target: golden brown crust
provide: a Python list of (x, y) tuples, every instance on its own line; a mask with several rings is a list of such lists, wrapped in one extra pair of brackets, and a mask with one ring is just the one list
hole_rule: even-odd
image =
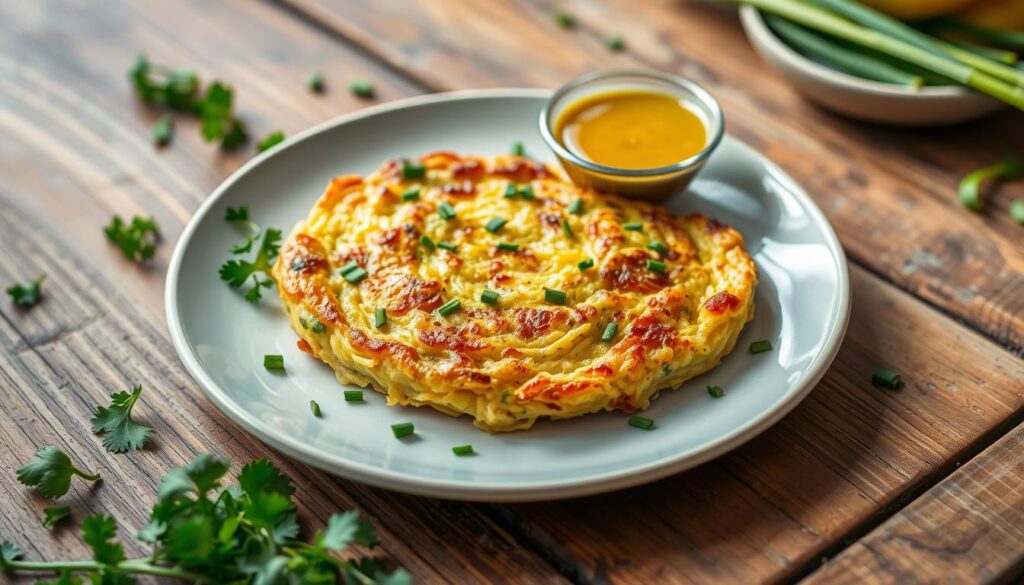
[[(334, 179), (304, 221), (290, 235), (273, 270), (287, 312), (307, 351), (332, 366), (341, 382), (368, 385), (387, 394), (390, 403), (429, 405), (451, 414), (469, 413), (480, 427), (493, 431), (527, 428), (539, 417), (565, 418), (609, 408), (630, 412), (648, 407), (652, 394), (711, 369), (732, 348), (743, 325), (752, 318), (756, 271), (738, 231), (703, 216), (673, 217), (661, 207), (581, 189), (565, 182), (541, 164), (515, 155), (484, 158), (437, 151), (419, 159), (428, 171), (423, 179), (402, 180), (402, 161), (390, 161), (368, 177), (345, 176)], [(337, 273), (352, 262), (368, 273), (354, 284)], [(563, 307), (545, 302), (545, 287), (566, 292), (567, 302)], [(451, 299), (459, 299), (462, 308), (444, 317), (436, 310)], [(374, 328), (373, 314), (378, 307), (387, 309), (388, 325)], [(479, 295), (488, 288), (501, 294), (496, 305), (483, 303)], [(443, 201), (455, 207), (456, 218), (445, 220), (437, 212)], [(420, 237), (456, 246), (456, 251), (425, 247)], [(610, 343), (600, 339), (609, 322), (618, 324), (618, 333)], [(533, 188), (533, 197), (505, 196), (507, 188)], [(494, 233), (484, 227), (495, 216), (508, 222)], [(572, 215), (569, 205), (581, 198), (584, 211)], [(404, 200), (401, 194), (418, 187), (419, 198)], [(651, 269), (647, 260), (665, 263), (664, 273)], [(502, 242), (518, 244), (518, 251), (499, 249)], [(593, 268), (579, 270), (578, 263), (593, 258)], [(663, 243), (668, 252), (648, 248), (653, 241)], [(628, 223), (642, 223), (642, 230), (626, 230)]]

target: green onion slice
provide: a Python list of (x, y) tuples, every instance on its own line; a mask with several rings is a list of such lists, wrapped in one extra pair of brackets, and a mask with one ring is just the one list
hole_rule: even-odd
[(496, 304), (500, 297), (499, 293), (493, 290), (489, 289), (485, 289), (481, 294), (480, 299), (483, 302), (489, 304)]
[(340, 275), (345, 276), (356, 269), (360, 268), (358, 264), (354, 261), (350, 261), (350, 262), (340, 269), (339, 272)]
[(402, 193), (401, 198), (405, 201), (411, 201), (419, 199), (420, 195), (420, 188), (412, 188)]
[(616, 336), (618, 329), (618, 325), (614, 322), (610, 322), (606, 327), (600, 339), (605, 342), (611, 341)]
[(518, 188), (518, 194), (524, 199), (529, 200), (533, 200), (535, 196), (534, 188), (532, 184), (525, 184)]
[(436, 246), (432, 239), (425, 235), (421, 235), (419, 240), (422, 245), (429, 250), (434, 250)]
[(264, 367), (268, 370), (284, 370), (284, 360), (283, 355), (269, 354), (264, 356)]
[(380, 328), (384, 327), (387, 323), (387, 316), (385, 308), (376, 308), (374, 314), (374, 325), (376, 328)]
[(568, 219), (563, 219), (561, 223), (562, 230), (565, 235), (569, 238), (573, 238), (574, 234)]
[(363, 391), (361, 390), (344, 390), (344, 400), (347, 402), (361, 402), (364, 400)]
[(506, 187), (502, 197), (511, 199), (516, 197), (518, 193), (517, 187), (513, 184), (509, 183)]
[(459, 309), (461, 305), (460, 299), (453, 299), (438, 308), (438, 313), (443, 316), (447, 316)]
[(317, 320), (312, 324), (311, 328), (314, 333), (322, 333), (326, 330), (326, 326), (318, 320)]
[(623, 229), (630, 231), (643, 231), (643, 224), (638, 222), (632, 222), (628, 223), (622, 225)]
[(450, 203), (446, 202), (442, 202), (438, 207), (438, 214), (441, 218), (446, 220), (450, 220), (456, 217), (456, 212), (454, 208)]
[(669, 254), (670, 250), (663, 243), (656, 241), (648, 243), (647, 248), (657, 252), (663, 256)]
[(356, 269), (343, 274), (344, 279), (349, 282), (355, 284), (359, 282), (368, 276), (368, 272), (364, 269), (358, 266)]
[(412, 163), (408, 161), (404, 161), (401, 171), (401, 178), (404, 180), (420, 179), (425, 177), (426, 173), (426, 168), (423, 164)]
[(567, 294), (566, 292), (554, 289), (544, 288), (544, 297), (546, 302), (558, 305), (562, 305), (566, 304), (567, 298)]
[(457, 250), (457, 245), (447, 242), (441, 242), (436, 245), (440, 248), (448, 251), (454, 254)]
[(571, 202), (567, 209), (568, 213), (575, 215), (580, 215), (583, 211), (583, 201), (580, 197)]
[(772, 344), (770, 340), (759, 340), (750, 344), (749, 349), (750, 354), (756, 354), (766, 352), (772, 350)]
[(594, 259), (590, 258), (585, 260), (578, 263), (577, 265), (580, 271), (585, 271), (591, 268), (595, 265)]
[(525, 156), (525, 150), (524, 146), (522, 142), (514, 142), (510, 150), (512, 154), (516, 156)]
[(452, 447), (453, 453), (458, 456), (464, 456), (473, 455), (474, 451), (472, 445), (466, 444), (468, 445), (463, 445)]
[(879, 368), (874, 371), (872, 375), (872, 382), (877, 385), (894, 390), (899, 388), (902, 383), (902, 379), (900, 374), (890, 370)]
[(724, 392), (721, 386), (715, 385), (707, 386), (707, 391), (710, 396), (714, 398), (719, 398), (723, 396)]
[(314, 400), (310, 400), (310, 408), (313, 415), (318, 418), (322, 417), (322, 413), (320, 405)]
[(650, 270), (657, 273), (662, 274), (665, 272), (667, 267), (665, 263), (657, 260), (649, 259), (646, 262), (646, 267)]
[(507, 220), (499, 217), (492, 218), (486, 223), (485, 228), (488, 232), (493, 233), (497, 233), (507, 222)]
[(410, 422), (405, 422), (391, 425), (391, 429), (395, 438), (402, 438), (413, 434), (415, 429), (414, 428), (414, 424)]
[(631, 416), (629, 420), (629, 425), (638, 428), (646, 430), (652, 430), (654, 425), (654, 421), (648, 418), (639, 416)]

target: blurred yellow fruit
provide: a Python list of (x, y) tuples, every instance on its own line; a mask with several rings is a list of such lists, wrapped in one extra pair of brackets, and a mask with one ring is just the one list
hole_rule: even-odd
[(1024, 30), (1024, 0), (982, 0), (960, 12), (957, 16), (966, 21), (988, 27), (1013, 30)]
[[(862, 0), (864, 4), (869, 5), (890, 15), (902, 19), (914, 19), (923, 18), (946, 14), (957, 11), (978, 3), (978, 0)], [(1024, 0), (1002, 0), (1008, 5), (1024, 2)]]

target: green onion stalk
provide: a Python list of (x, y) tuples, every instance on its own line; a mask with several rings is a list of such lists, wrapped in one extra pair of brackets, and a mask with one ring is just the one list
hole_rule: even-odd
[(930, 52), (938, 56), (957, 61), (1011, 84), (1024, 85), (1024, 73), (1015, 68), (993, 61), (988, 58), (950, 43), (934, 38), (880, 12), (853, 0), (809, 0), (810, 4), (829, 10), (840, 16), (846, 17), (853, 22), (877, 31), (885, 33)]
[(873, 49), (883, 52), (987, 94), (1024, 111), (1024, 87), (1009, 84), (984, 72), (901, 39), (855, 24), (844, 18), (796, 0), (723, 0), (732, 3), (749, 5), (818, 31)]

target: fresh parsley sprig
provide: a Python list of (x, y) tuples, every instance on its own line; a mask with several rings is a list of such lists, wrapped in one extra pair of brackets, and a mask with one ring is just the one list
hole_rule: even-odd
[(135, 423), (131, 418), (131, 413), (141, 393), (142, 387), (138, 385), (130, 391), (117, 392), (111, 395), (111, 403), (109, 407), (99, 406), (90, 422), (94, 433), (104, 433), (103, 445), (110, 453), (122, 453), (132, 450), (141, 449), (153, 432), (152, 428)]
[(56, 447), (52, 446), (46, 446), (36, 452), (34, 458), (28, 463), (19, 468), (16, 473), (18, 481), (27, 486), (35, 487), (39, 494), (48, 499), (56, 499), (64, 495), (69, 491), (72, 477), (76, 475), (88, 481), (94, 482), (100, 479), (100, 474), (83, 471), (75, 466), (68, 455)]
[(243, 297), (252, 304), (259, 303), (262, 297), (261, 289), (273, 287), (274, 281), (266, 276), (279, 252), (282, 231), (271, 227), (264, 230), (251, 220), (248, 206), (244, 205), (237, 208), (228, 207), (225, 212), (225, 222), (247, 227), (250, 232), (243, 244), (232, 246), (230, 252), (235, 255), (250, 254), (256, 242), (260, 242), (256, 257), (253, 261), (231, 259), (224, 263), (219, 270), (220, 278), (234, 288), (240, 288), (251, 279), (252, 284)]
[[(219, 141), (223, 150), (232, 150), (246, 143), (249, 138), (244, 123), (233, 114), (233, 89), (220, 81), (214, 81), (203, 93), (198, 75), (192, 71), (178, 70), (149, 62), (145, 55), (140, 55), (129, 71), (129, 76), (138, 95), (145, 103), (164, 106), (176, 111), (200, 116), (202, 135), (207, 142)], [(153, 138), (159, 144), (166, 144), (170, 139), (170, 119), (166, 118), (166, 132), (159, 124)]]
[(143, 218), (135, 215), (129, 223), (124, 221), (119, 215), (114, 215), (110, 225), (104, 228), (104, 232), (108, 239), (118, 247), (126, 259), (138, 262), (142, 262), (155, 257), (156, 245), (160, 240), (160, 232), (153, 218)]
[(93, 549), (93, 560), (36, 562), (22, 560), (22, 550), (9, 542), (0, 543), (0, 570), (19, 572), (53, 572), (61, 576), (54, 583), (80, 583), (76, 573), (90, 578), (92, 582), (118, 585), (131, 583), (131, 574), (155, 575), (199, 584), (246, 583), (295, 583), (385, 585), (408, 585), (412, 578), (401, 568), (388, 574), (381, 559), (375, 557), (341, 558), (336, 554), (355, 544), (370, 549), (378, 543), (372, 525), (360, 519), (356, 510), (331, 516), (325, 529), (316, 533), (311, 543), (300, 540), (291, 480), (266, 460), (253, 461), (242, 468), (236, 485), (221, 488), (221, 481), (229, 468), (229, 463), (201, 453), (186, 467), (171, 470), (161, 483), (148, 525), (138, 533), (139, 540), (153, 544), (153, 553), (143, 558), (126, 560), (123, 547), (117, 540), (117, 527), (112, 518), (102, 515), (88, 516), (82, 523), (82, 540)]
[(29, 284), (25, 285), (18, 283), (6, 289), (6, 293), (10, 296), (15, 304), (28, 308), (37, 304), (41, 299), (41, 285), (47, 275), (43, 274)]

